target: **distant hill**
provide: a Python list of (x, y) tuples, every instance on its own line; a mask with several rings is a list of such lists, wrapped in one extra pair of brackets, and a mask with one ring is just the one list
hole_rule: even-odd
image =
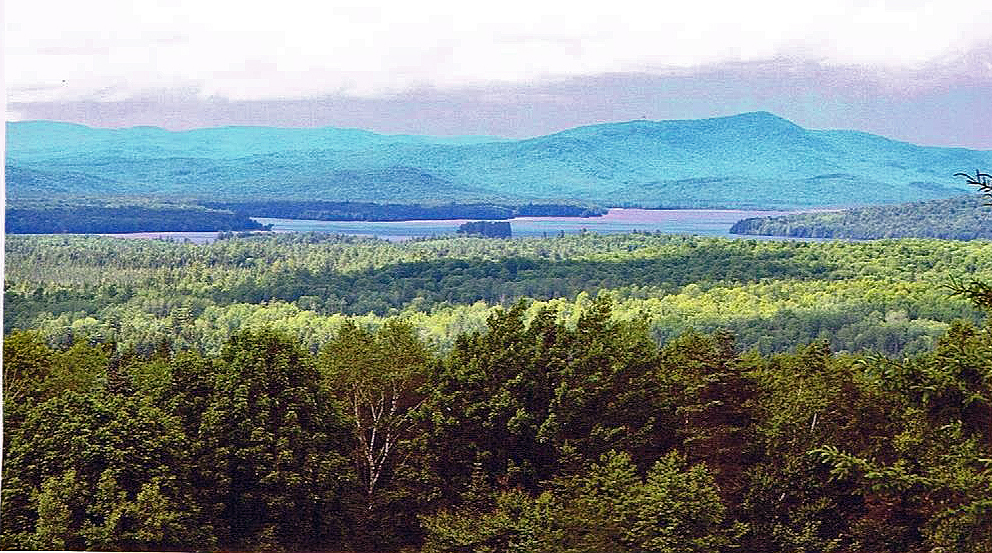
[(992, 239), (992, 210), (982, 204), (987, 200), (976, 193), (955, 198), (879, 206), (874, 206), (828, 212), (801, 213), (775, 217), (754, 218), (741, 220), (732, 227), (730, 232), (734, 234), (799, 237), (869, 239), (915, 237), (952, 239)]
[(509, 140), (486, 137), (448, 138), (382, 135), (354, 129), (285, 129), (254, 127), (229, 127), (177, 132), (148, 127), (111, 130), (44, 121), (7, 123), (8, 197), (39, 197), (54, 193), (171, 195), (234, 199), (248, 197), (315, 200), (393, 202), (414, 201), (539, 201), (576, 200), (616, 206), (671, 207), (756, 207), (777, 208), (877, 204), (950, 197), (967, 191), (967, 186), (951, 177), (954, 172), (992, 166), (992, 151), (918, 146), (860, 132), (807, 130), (765, 111), (704, 120), (636, 121), (582, 127), (532, 139)]

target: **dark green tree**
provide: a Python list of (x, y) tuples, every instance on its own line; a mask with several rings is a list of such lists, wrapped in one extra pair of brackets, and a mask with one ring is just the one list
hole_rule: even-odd
[(188, 483), (175, 468), (188, 462), (186, 440), (177, 421), (140, 396), (120, 396), (98, 392), (80, 393), (69, 390), (30, 409), (18, 433), (8, 437), (3, 490), (3, 549), (84, 549), (137, 550), (187, 547), (190, 543), (212, 544), (211, 528), (201, 520)]
[(629, 455), (610, 452), (577, 474), (552, 480), (547, 491), (535, 496), (516, 490), (496, 493), (491, 510), (481, 510), (471, 504), (424, 518), (428, 534), (424, 547), (424, 552), (484, 551), (578, 553), (655, 551), (669, 553), (710, 552), (734, 549), (741, 527), (727, 522), (716, 484), (703, 464), (690, 466), (680, 454), (673, 452), (660, 458), (644, 476), (640, 476)]
[(12, 435), (29, 409), (66, 391), (88, 392), (98, 390), (105, 382), (108, 359), (107, 349), (103, 347), (94, 347), (78, 341), (61, 350), (51, 350), (39, 333), (32, 331), (13, 331), (3, 339), (3, 377), (4, 429), (6, 437)]
[[(267, 329), (237, 333), (226, 344), (218, 364), (214, 392), (199, 424), (197, 477), (209, 491), (221, 545), (238, 549), (298, 549), (338, 547), (347, 524), (347, 507), (356, 482), (346, 454), (353, 449), (351, 432), (321, 383), (313, 358), (288, 337)], [(195, 379), (195, 364), (188, 376)]]
[(755, 443), (753, 432), (754, 416), (751, 412), (750, 402), (756, 392), (753, 382), (747, 377), (735, 351), (733, 336), (726, 332), (706, 335), (691, 331), (663, 345), (660, 352), (655, 376), (662, 384), (674, 412), (671, 416), (679, 449), (694, 463), (704, 462), (717, 480), (724, 498), (728, 504), (736, 505), (740, 501), (742, 484), (741, 472), (756, 459)]
[(610, 299), (599, 299), (580, 315), (574, 329), (559, 320), (553, 311), (539, 312), (529, 324), (524, 321), (526, 306), (523, 302), (490, 318), (488, 331), (460, 337), (440, 371), (426, 407), (433, 425), (429, 446), (448, 452), (434, 469), (449, 487), (444, 500), (458, 502), (454, 489), (467, 485), (474, 467), (479, 466), (492, 486), (502, 489), (518, 487), (532, 491), (540, 490), (540, 483), (571, 467), (578, 468), (584, 460), (594, 460), (612, 448), (630, 451), (644, 471), (673, 443), (673, 433), (660, 384), (654, 376), (656, 349), (643, 326), (613, 321)]

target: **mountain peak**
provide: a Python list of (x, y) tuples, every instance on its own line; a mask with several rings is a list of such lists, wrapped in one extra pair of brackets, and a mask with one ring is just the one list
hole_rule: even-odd
[(758, 110), (760, 111), (744, 112), (736, 115), (728, 116), (730, 118), (759, 119), (766, 119), (787, 121), (787, 120), (772, 113), (764, 110)]
[(700, 120), (704, 121), (722, 122), (736, 124), (745, 124), (769, 126), (774, 126), (793, 127), (799, 129), (804, 128), (789, 120), (767, 111), (754, 111), (733, 115)]

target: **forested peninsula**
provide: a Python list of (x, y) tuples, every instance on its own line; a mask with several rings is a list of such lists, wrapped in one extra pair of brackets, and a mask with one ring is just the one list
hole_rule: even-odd
[(944, 199), (888, 205), (871, 206), (834, 211), (801, 213), (772, 217), (742, 219), (731, 227), (731, 234), (800, 237), (811, 238), (876, 239), (884, 238), (921, 237), (966, 240), (979, 238), (992, 240), (992, 213), (983, 204), (986, 200), (976, 194)]
[(281, 200), (258, 201), (247, 201), (201, 202), (207, 208), (226, 210), (253, 217), (301, 219), (333, 221), (394, 221), (468, 219), (487, 219), (504, 220), (516, 217), (595, 217), (605, 214), (607, 210), (599, 206), (576, 204), (535, 204), (505, 205), (488, 203), (408, 204), (389, 204), (365, 202), (353, 202)]
[(115, 205), (111, 202), (85, 203), (68, 202), (51, 205), (27, 205), (23, 207), (5, 207), (5, 234), (61, 234), (68, 233), (85, 234), (159, 232), (197, 232), (266, 230), (270, 228), (253, 220), (249, 216), (227, 210), (210, 209), (194, 205), (150, 205), (146, 203)]

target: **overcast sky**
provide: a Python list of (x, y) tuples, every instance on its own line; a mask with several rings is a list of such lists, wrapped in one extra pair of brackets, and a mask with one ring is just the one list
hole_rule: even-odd
[(640, 118), (695, 118), (765, 109), (812, 128), (855, 128), (923, 144), (954, 145), (992, 149), (992, 1), (861, 1), (803, 2), (794, 0), (631, 2), (451, 1), (355, 2), (282, 0), (278, 2), (131, 0), (6, 0), (4, 60), (8, 120), (45, 118), (74, 121), (97, 126), (155, 125), (175, 129), (232, 124), (291, 126), (348, 126), (393, 133), (533, 136), (584, 124)]

